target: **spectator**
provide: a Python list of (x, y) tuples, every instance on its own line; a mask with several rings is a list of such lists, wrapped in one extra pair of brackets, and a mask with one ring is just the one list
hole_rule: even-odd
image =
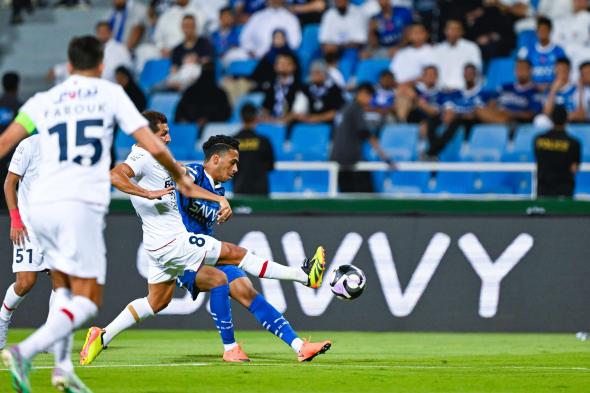
[[(545, 16), (552, 20), (557, 22), (559, 19), (571, 16), (573, 13), (573, 0), (539, 0), (537, 8), (537, 14)], [(555, 40), (557, 43), (558, 41), (556, 38)], [(557, 29), (557, 23), (556, 26)]]
[(398, 51), (391, 61), (390, 68), (397, 82), (401, 84), (414, 84), (420, 77), (425, 66), (433, 63), (433, 48), (428, 42), (428, 33), (423, 24), (415, 23), (408, 28), (408, 40), (410, 45)]
[(23, 23), (24, 21), (22, 14), (23, 11), (27, 10), (30, 12), (34, 9), (30, 0), (12, 0), (11, 2), (12, 14), (11, 12), (10, 24), (14, 25)]
[(205, 63), (202, 68), (202, 73), (198, 80), (185, 90), (177, 106), (175, 117), (176, 122), (183, 122), (196, 123), (201, 127), (210, 122), (223, 122), (228, 121), (231, 115), (231, 107), (226, 92), (217, 86), (215, 76), (215, 67), (213, 63)]
[(20, 79), (19, 75), (15, 72), (6, 72), (2, 78), (3, 94), (0, 98), (0, 133), (4, 131), (8, 125), (12, 122), (23, 102), (19, 99), (18, 94)]
[(536, 84), (540, 91), (546, 91), (552, 83), (555, 76), (554, 69), (558, 59), (566, 57), (565, 53), (561, 47), (556, 45), (550, 40), (552, 27), (552, 22), (548, 19), (540, 16), (537, 20), (537, 36), (538, 42), (533, 45), (520, 48), (518, 52), (518, 58), (528, 60), (532, 65), (532, 81)]
[(368, 25), (367, 20), (361, 9), (354, 5), (349, 4), (349, 0), (334, 0), (334, 6), (325, 12), (322, 18), (319, 33), (319, 41), (322, 45), (324, 53), (341, 51), (348, 48), (358, 49), (367, 43), (368, 35)]
[(572, 197), (574, 193), (575, 183), (575, 176), (580, 164), (581, 149), (579, 141), (568, 134), (565, 128), (567, 120), (567, 110), (562, 106), (555, 106), (552, 115), (553, 129), (536, 137), (534, 143), (535, 157), (537, 164), (537, 196), (551, 196)]
[(143, 112), (147, 107), (147, 100), (144, 93), (134, 79), (131, 71), (127, 68), (120, 66), (115, 71), (115, 79), (118, 84), (122, 86), (124, 90), (136, 107), (138, 111)]
[(571, 116), (572, 121), (584, 122), (590, 120), (590, 62), (584, 62), (579, 67), (579, 76), (575, 94), (576, 110)]
[(237, 16), (238, 23), (242, 25), (246, 24), (251, 16), (255, 13), (262, 10), (266, 7), (266, 0), (232, 0), (233, 6)]
[(296, 64), (295, 74), (299, 79), (300, 73), (300, 69), (295, 52), (288, 46), (284, 30), (277, 29), (272, 35), (272, 45), (268, 52), (261, 58), (251, 76), (251, 79), (255, 82), (257, 90), (265, 90), (272, 84), (276, 76), (274, 69), (276, 58), (281, 54), (285, 54), (290, 56), (294, 59)]
[(218, 57), (224, 65), (229, 64), (231, 55), (230, 54), (231, 51), (239, 47), (239, 42), (240, 32), (238, 28), (235, 24), (235, 18), (232, 9), (229, 7), (224, 7), (219, 12), (219, 29), (211, 34), (211, 40), (216, 50)]
[(102, 74), (102, 78), (111, 81), (115, 81), (115, 70), (121, 66), (131, 68), (132, 66), (132, 61), (131, 56), (126, 46), (113, 39), (111, 29), (109, 23), (105, 21), (97, 22), (95, 30), (97, 39), (102, 43), (104, 49), (103, 62), (104, 66)]
[(244, 27), (240, 37), (240, 45), (251, 57), (259, 59), (271, 48), (273, 32), (280, 29), (285, 31), (288, 46), (293, 49), (299, 48), (301, 41), (301, 29), (297, 17), (287, 10), (283, 4), (283, 0), (267, 0), (267, 8), (257, 12), (250, 18)]
[(380, 73), (378, 83), (374, 86), (375, 92), (372, 102), (372, 109), (381, 115), (381, 118), (387, 122), (391, 122), (395, 120), (395, 95), (396, 81), (390, 70), (385, 70)]
[(184, 41), (173, 49), (171, 54), (172, 72), (176, 72), (184, 62), (186, 56), (193, 54), (197, 56), (197, 62), (202, 65), (203, 63), (214, 62), (215, 56), (215, 50), (209, 40), (205, 37), (199, 36), (197, 29), (196, 21), (193, 15), (188, 14), (182, 18), (181, 27), (184, 37)]
[(546, 95), (543, 109), (543, 113), (547, 116), (551, 116), (556, 105), (563, 106), (568, 113), (568, 119), (574, 120), (576, 108), (576, 99), (575, 95), (576, 91), (576, 86), (570, 82), (570, 78), (571, 62), (566, 58), (562, 58), (557, 60), (555, 68), (555, 77)]
[(380, 12), (370, 19), (368, 37), (368, 45), (363, 54), (363, 58), (376, 58), (391, 59), (406, 42), (404, 34), (406, 27), (412, 23), (412, 13), (407, 7), (393, 7), (390, 0), (379, 0)]
[(235, 137), (240, 143), (240, 158), (239, 171), (234, 175), (233, 182), (233, 186), (235, 194), (242, 194), (268, 196), (269, 192), (269, 174), (274, 168), (274, 155), (271, 143), (267, 138), (256, 133), (255, 129), (257, 122), (257, 109), (252, 103), (246, 103), (241, 108), (240, 113), (243, 124), (243, 128)]
[(332, 52), (324, 53), (324, 59), (327, 65), (327, 69), (329, 78), (341, 89), (345, 89), (346, 85), (346, 82), (342, 73), (338, 67), (339, 57), (337, 51)]
[(161, 15), (156, 24), (154, 35), (155, 44), (162, 57), (170, 57), (172, 50), (184, 40), (183, 32), (181, 28), (183, 19), (185, 15), (192, 15), (195, 20), (198, 33), (200, 35), (204, 34), (204, 30), (206, 21), (204, 14), (197, 8), (189, 3), (189, 0), (176, 0), (176, 4)]
[[(328, 68), (325, 62), (318, 60), (311, 64), (309, 79), (309, 83), (302, 88), (303, 95), (299, 97), (305, 97), (303, 108), (299, 111), (295, 117), (297, 121), (308, 123), (333, 123), (337, 113), (344, 104), (343, 91), (328, 77)], [(297, 103), (293, 104), (296, 108)]]
[(129, 51), (132, 53), (141, 42), (146, 29), (146, 22), (148, 19), (147, 7), (138, 1), (124, 0), (112, 0), (113, 8), (105, 17), (109, 24), (112, 32), (113, 37), (116, 41), (126, 45)]
[(372, 176), (370, 172), (354, 171), (354, 165), (362, 159), (364, 141), (368, 141), (383, 161), (391, 164), (391, 160), (387, 157), (379, 145), (377, 137), (372, 135), (364, 115), (369, 111), (374, 93), (373, 87), (369, 84), (361, 84), (358, 88), (354, 99), (343, 108), (340, 120), (336, 126), (334, 134), (332, 150), (330, 160), (335, 161), (341, 166), (338, 176), (338, 181), (340, 192), (373, 192)]
[(225, 8), (229, 8), (229, 0), (191, 0), (191, 5), (199, 9), (203, 14), (205, 18), (205, 24), (203, 30), (204, 34), (208, 36), (219, 29), (219, 15), (221, 10)]
[(461, 21), (455, 19), (451, 19), (446, 22), (445, 29), (446, 40), (435, 47), (434, 51), (435, 63), (440, 74), (441, 87), (445, 89), (464, 89), (463, 71), (466, 64), (472, 64), (476, 66), (478, 70), (482, 69), (482, 62), (480, 48), (474, 43), (462, 38), (463, 34), (463, 25)]
[(327, 0), (286, 0), (286, 4), (288, 5), (288, 9), (295, 15), (297, 16), (302, 26), (310, 24), (319, 24), (323, 13), (327, 7)]
[(149, 5), (149, 9), (153, 10), (154, 14), (155, 14), (156, 18), (158, 18), (175, 4), (175, 0), (151, 0)]
[(590, 60), (589, 47), (590, 49), (590, 13), (588, 10), (588, 0), (570, 0), (573, 7), (573, 14), (555, 20), (555, 28), (552, 36), (555, 43), (563, 48), (570, 59), (576, 71), (573, 76), (577, 80), (577, 70), (580, 64)]
[(538, 90), (532, 80), (532, 67), (529, 61), (525, 59), (519, 59), (516, 63), (515, 70), (516, 82), (512, 84), (507, 84), (501, 87), (494, 98), (484, 107), (476, 109), (476, 115), (482, 122), (491, 123), (500, 123), (515, 122), (519, 123), (532, 121), (535, 115), (541, 112), (541, 102)]
[(301, 92), (301, 85), (295, 73), (296, 67), (296, 62), (293, 56), (286, 54), (281, 54), (277, 56), (275, 63), (275, 72), (276, 76), (274, 81), (269, 87), (264, 90), (265, 97), (263, 103), (263, 117), (264, 121), (270, 121), (282, 123), (289, 123), (293, 118), (292, 110), (297, 94)]
[(439, 75), (436, 66), (426, 66), (423, 71), (423, 75), (420, 82), (416, 84), (414, 100), (415, 104), (407, 119), (411, 123), (420, 123), (420, 139), (424, 140), (428, 133), (429, 128), (436, 128), (442, 121), (448, 125), (447, 119), (443, 118), (443, 105), (445, 101), (445, 93), (439, 88)]

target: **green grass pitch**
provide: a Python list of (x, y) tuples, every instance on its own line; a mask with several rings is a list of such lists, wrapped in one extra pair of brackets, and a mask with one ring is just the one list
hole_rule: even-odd
[[(310, 363), (299, 364), (293, 352), (274, 336), (262, 331), (249, 332), (237, 331), (238, 338), (252, 360), (251, 364), (224, 364), (221, 360), (221, 344), (215, 331), (180, 331), (132, 330), (122, 334), (90, 367), (77, 367), (77, 372), (95, 393), (106, 392), (128, 393), (199, 392), (338, 392), (373, 393), (378, 392), (415, 393), (470, 392), (485, 393), (524, 392), (528, 393), (559, 392), (590, 392), (590, 343), (576, 340), (574, 334), (468, 334), (333, 332), (313, 332), (308, 334), (314, 340), (328, 338), (333, 340), (333, 348)], [(49, 382), (52, 360), (51, 355), (40, 355), (35, 362), (36, 369), (32, 374), (33, 392), (53, 392)], [(3, 367), (0, 373), (0, 392), (10, 392), (9, 375)], [(31, 331), (15, 329), (10, 332), (11, 343), (24, 337)], [(80, 350), (84, 332), (76, 335), (75, 350)]]

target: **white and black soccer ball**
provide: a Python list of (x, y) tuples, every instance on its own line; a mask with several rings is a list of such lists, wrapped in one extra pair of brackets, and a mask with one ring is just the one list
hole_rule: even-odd
[(331, 290), (339, 299), (350, 300), (357, 298), (362, 294), (366, 286), (366, 278), (364, 272), (354, 265), (342, 265), (331, 271), (330, 278), (329, 283), (331, 287)]

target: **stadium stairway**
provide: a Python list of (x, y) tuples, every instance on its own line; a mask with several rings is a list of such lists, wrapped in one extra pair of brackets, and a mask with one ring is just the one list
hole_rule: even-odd
[(69, 38), (76, 35), (93, 34), (95, 23), (105, 15), (108, 10), (110, 2), (106, 0), (93, 1), (93, 7), (89, 9), (37, 8), (32, 15), (25, 14), (25, 23), (15, 26), (9, 24), (10, 13), (8, 8), (0, 8), (0, 75), (7, 71), (17, 71), (21, 77), (21, 89), (20, 95), (23, 100), (38, 91), (50, 87), (51, 83), (46, 80), (46, 75), (50, 68), (59, 63), (66, 61), (66, 54)]

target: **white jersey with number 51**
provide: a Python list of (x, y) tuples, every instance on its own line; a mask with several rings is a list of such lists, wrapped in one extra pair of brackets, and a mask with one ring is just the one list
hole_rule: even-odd
[(27, 101), (19, 111), (19, 121), (30, 133), (36, 128), (40, 136), (40, 153), (39, 176), (32, 190), (29, 202), (35, 204), (68, 200), (75, 200), (102, 205), (108, 205), (110, 198), (110, 149), (113, 142), (113, 130), (117, 124), (125, 133), (130, 134), (148, 124), (146, 119), (141, 115), (119, 85), (97, 78), (73, 75), (64, 82), (45, 92), (39, 93)]

